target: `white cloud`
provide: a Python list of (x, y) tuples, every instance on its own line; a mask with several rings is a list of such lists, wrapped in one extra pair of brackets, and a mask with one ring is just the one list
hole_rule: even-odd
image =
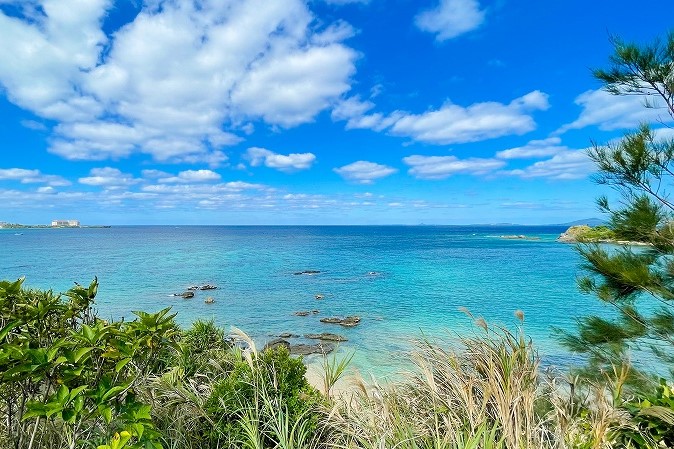
[[(557, 132), (562, 133), (572, 129), (580, 129), (594, 125), (603, 130), (611, 130), (637, 127), (641, 123), (648, 123), (660, 121), (671, 122), (671, 117), (662, 108), (646, 108), (643, 103), (646, 97), (639, 95), (613, 95), (601, 89), (587, 91), (575, 98), (575, 103), (583, 108), (577, 120), (561, 127)], [(657, 99), (648, 98), (656, 106), (661, 104)]]
[(388, 176), (397, 172), (397, 169), (384, 165), (362, 160), (337, 168), (332, 169), (346, 180), (362, 184), (372, 184), (374, 180)]
[(475, 0), (441, 0), (436, 8), (422, 12), (415, 17), (415, 23), (419, 29), (435, 34), (438, 41), (443, 41), (454, 38), (479, 27), (485, 21), (485, 11), (480, 9), (479, 1)]
[(83, 120), (92, 118), (101, 112), (102, 108), (92, 96), (79, 92), (76, 86), (81, 82), (83, 73), (96, 67), (100, 50), (107, 42), (107, 38), (100, 28), (102, 18), (112, 2), (108, 0), (72, 0), (68, 1), (54, 0), (28, 0), (22, 5), (26, 11), (37, 5), (41, 6), (45, 14), (33, 14), (23, 20), (0, 12), (0, 82), (7, 91), (10, 101), (43, 117), (58, 120)]
[(36, 17), (9, 17), (0, 10), (0, 84), (11, 101), (41, 117), (58, 121), (50, 151), (68, 159), (97, 160), (125, 158), (135, 153), (144, 153), (161, 162), (206, 163), (212, 168), (222, 165), (227, 159), (221, 148), (241, 142), (240, 133), (249, 133), (253, 121), (262, 120), (273, 126), (289, 127), (312, 121), (317, 114), (331, 105), (350, 88), (357, 53), (340, 42), (355, 33), (351, 26), (341, 21), (321, 27), (302, 0), (206, 0), (199, 2), (178, 1), (148, 2), (134, 19), (108, 37), (101, 31), (102, 19), (114, 5), (111, 0), (29, 0), (34, 10), (46, 12)]
[(240, 181), (234, 181), (218, 184), (161, 184), (144, 186), (141, 190), (145, 192), (155, 193), (170, 194), (187, 195), (193, 197), (201, 195), (212, 195), (236, 193), (248, 190), (265, 190), (269, 189), (265, 185), (249, 183)]
[(286, 172), (309, 169), (316, 160), (316, 156), (312, 153), (293, 153), (286, 155), (279, 154), (263, 148), (256, 147), (252, 147), (247, 150), (246, 157), (250, 162), (250, 165), (255, 167), (261, 165), (281, 171)]
[(134, 176), (122, 172), (118, 169), (109, 167), (91, 169), (88, 177), (79, 178), (78, 182), (85, 185), (94, 186), (100, 186), (108, 188), (118, 188), (135, 184), (141, 181), (132, 177)]
[[(190, 170), (182, 171), (176, 176), (163, 177), (159, 179), (159, 183), (186, 183), (219, 181), (222, 177), (217, 173), (210, 170), (205, 170)], [(150, 175), (154, 175), (154, 173), (149, 173)]]
[(418, 114), (396, 111), (387, 116), (380, 113), (366, 114), (374, 105), (370, 102), (363, 102), (357, 97), (349, 98), (338, 105), (333, 111), (333, 120), (347, 120), (347, 128), (365, 128), (380, 131), (384, 130), (393, 135), (409, 137), (416, 141), (440, 145), (480, 141), (512, 134), (520, 135), (536, 129), (536, 124), (531, 115), (532, 111), (549, 109), (548, 94), (535, 90), (506, 104), (495, 102), (483, 102), (464, 107), (447, 102), (441, 108)]
[(8, 168), (10, 169), (0, 169), (0, 181), (17, 181), (23, 184), (39, 183), (43, 183), (49, 186), (67, 186), (71, 184), (69, 181), (60, 176), (43, 174), (40, 170), (34, 169)]
[(33, 120), (23, 120), (19, 123), (26, 128), (37, 131), (45, 131), (49, 128), (43, 123)]
[(568, 151), (569, 148), (561, 145), (561, 139), (558, 137), (550, 137), (542, 140), (533, 140), (521, 147), (517, 147), (497, 152), (495, 156), (500, 159), (525, 159), (549, 157), (561, 152)]
[(403, 162), (411, 167), (408, 173), (417, 178), (435, 180), (443, 179), (456, 174), (461, 174), (482, 175), (490, 173), (504, 166), (505, 162), (501, 160), (494, 159), (476, 158), (460, 159), (454, 156), (429, 156), (414, 155), (403, 158)]
[(503, 174), (525, 178), (546, 178), (560, 180), (571, 180), (584, 178), (596, 171), (596, 167), (593, 161), (589, 157), (587, 153), (587, 149), (579, 150), (566, 150), (559, 153), (547, 160), (537, 162), (523, 169), (516, 169), (508, 171), (504, 171)]

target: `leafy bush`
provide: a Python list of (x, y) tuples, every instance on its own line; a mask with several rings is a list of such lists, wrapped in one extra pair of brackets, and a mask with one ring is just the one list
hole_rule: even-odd
[(642, 448), (652, 447), (653, 443), (660, 447), (674, 447), (674, 388), (662, 378), (654, 394), (640, 394), (624, 405), (639, 428), (640, 432), (625, 432), (623, 437), (635, 447)]
[(137, 318), (129, 322), (107, 322), (95, 317), (92, 306), (99, 285), (95, 279), (88, 288), (77, 286), (66, 293), (65, 298), (50, 291), (23, 289), (23, 278), (15, 282), (0, 281), (0, 413), (4, 416), (5, 434), (12, 448), (75, 448), (90, 443), (109, 443), (117, 447), (159, 447), (149, 414), (150, 407), (136, 399), (135, 389), (148, 373), (157, 368), (158, 356), (169, 347), (177, 349), (178, 329), (167, 309), (155, 314), (136, 312)]

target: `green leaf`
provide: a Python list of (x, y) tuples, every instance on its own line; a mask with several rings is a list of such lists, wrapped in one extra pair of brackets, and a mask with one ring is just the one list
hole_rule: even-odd
[(6, 338), (9, 333), (21, 323), (21, 321), (20, 320), (16, 320), (11, 322), (7, 325), (1, 330), (0, 331), (0, 340), (2, 340)]
[(81, 348), (76, 351), (73, 359), (75, 363), (79, 362), (82, 357), (87, 354), (91, 352), (94, 348), (92, 347), (84, 347), (86, 348)]
[(115, 368), (115, 372), (118, 373), (133, 359), (130, 358), (125, 358), (116, 363)]
[(103, 395), (102, 400), (102, 401), (106, 401), (111, 398), (117, 395), (128, 388), (128, 386), (116, 386), (111, 388)]
[(77, 397), (80, 393), (88, 388), (87, 384), (74, 389), (70, 392), (69, 399), (71, 401)]
[(98, 410), (100, 414), (104, 419), (107, 425), (112, 421), (112, 410), (111, 406), (103, 405), (98, 407)]
[(63, 403), (68, 399), (69, 395), (69, 390), (67, 386), (63, 385), (61, 385), (58, 390), (56, 394), (56, 398), (58, 401)]

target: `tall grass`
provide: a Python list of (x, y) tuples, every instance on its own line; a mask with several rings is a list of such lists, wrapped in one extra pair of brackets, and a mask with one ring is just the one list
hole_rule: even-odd
[(460, 338), (457, 344), (443, 345), (426, 340), (419, 342), (412, 356), (416, 368), (396, 384), (362, 386), (350, 396), (334, 403), (323, 422), (330, 447), (378, 449), (388, 448), (415, 449), (458, 449), (595, 448), (617, 447), (616, 430), (628, 425), (624, 415), (613, 407), (610, 392), (603, 388), (589, 385), (577, 385), (572, 393), (567, 386), (541, 375), (540, 358), (520, 325), (514, 333), (503, 327), (490, 327), (483, 321), (477, 321), (484, 332), (478, 335)]

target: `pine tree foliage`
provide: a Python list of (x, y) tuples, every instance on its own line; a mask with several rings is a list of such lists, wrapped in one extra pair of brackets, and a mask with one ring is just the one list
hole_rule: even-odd
[(589, 368), (586, 372), (601, 375), (612, 372), (617, 366), (631, 364), (638, 376), (642, 358), (661, 361), (674, 376), (674, 200), (669, 191), (674, 185), (674, 144), (671, 122), (674, 117), (674, 33), (670, 33), (665, 41), (642, 47), (613, 39), (615, 50), (609, 69), (594, 70), (593, 75), (602, 82), (605, 90), (615, 95), (644, 95), (644, 107), (662, 110), (659, 119), (661, 126), (658, 130), (645, 123), (615, 143), (594, 146), (588, 153), (597, 166), (596, 182), (613, 188), (618, 194), (618, 207), (614, 207), (605, 196), (597, 200), (600, 210), (609, 214), (609, 225), (618, 239), (636, 243), (618, 248), (596, 245), (581, 245), (578, 250), (583, 259), (584, 277), (578, 280), (581, 291), (593, 295), (615, 308), (616, 314), (611, 319), (592, 316), (579, 320), (577, 333), (563, 333), (562, 341), (572, 350), (588, 355)]

